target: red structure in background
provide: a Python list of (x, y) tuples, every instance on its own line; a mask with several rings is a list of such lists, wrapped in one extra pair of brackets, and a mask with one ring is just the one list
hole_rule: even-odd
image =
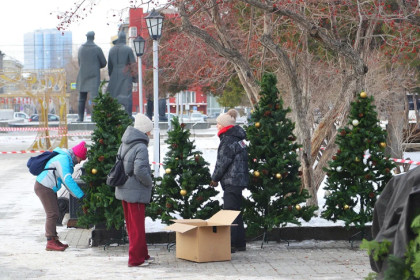
[[(148, 14), (143, 13), (143, 8), (130, 8), (129, 13), (128, 45), (133, 48), (133, 40), (138, 36), (144, 37), (143, 38), (150, 43), (149, 36), (145, 19), (144, 19)], [(180, 101), (182, 94), (179, 94), (178, 103), (178, 112), (182, 111), (185, 115), (193, 111), (197, 111), (207, 115), (207, 97), (202, 91), (201, 87), (191, 87), (186, 91), (189, 95), (193, 94), (194, 95), (189, 101), (185, 102)], [(133, 105), (132, 112), (139, 112), (139, 91), (137, 87), (133, 87)], [(177, 113), (177, 102), (176, 97), (170, 97), (169, 101), (170, 113)], [(142, 102), (143, 106), (143, 112), (146, 112), (146, 103), (147, 105), (146, 93), (143, 88), (143, 98)], [(177, 16), (176, 14), (164, 13), (165, 18)], [(145, 69), (145, 65), (142, 65), (142, 73), (144, 78)], [(146, 48), (152, 47), (146, 44)], [(164, 29), (162, 32), (162, 36), (164, 36)]]

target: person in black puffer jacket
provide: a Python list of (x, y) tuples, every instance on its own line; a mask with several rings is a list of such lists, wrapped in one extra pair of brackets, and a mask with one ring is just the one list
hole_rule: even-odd
[[(246, 134), (243, 128), (236, 124), (236, 118), (238, 114), (237, 110), (231, 109), (227, 113), (219, 115), (217, 120), (218, 135), (220, 139), (220, 143), (218, 148), (217, 159), (214, 171), (212, 175), (212, 179), (211, 186), (216, 187), (219, 181), (224, 192), (223, 197), (224, 202), (223, 209), (228, 210), (236, 210), (240, 211), (242, 206), (242, 190), (248, 186), (249, 179), (248, 166), (248, 155), (245, 142)], [(241, 213), (233, 223), (239, 225), (231, 227), (231, 252), (246, 251), (245, 230)]]

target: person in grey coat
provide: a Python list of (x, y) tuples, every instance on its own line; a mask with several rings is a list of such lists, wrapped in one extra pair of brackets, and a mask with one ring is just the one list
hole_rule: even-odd
[(78, 54), (78, 62), (80, 69), (77, 78), (77, 88), (79, 92), (78, 117), (79, 115), (78, 121), (83, 123), (84, 117), (85, 106), (86, 102), (88, 93), (90, 93), (90, 99), (93, 100), (97, 95), (100, 84), (100, 69), (105, 67), (107, 64), (107, 62), (102, 49), (93, 42), (95, 34), (93, 31), (90, 31), (86, 34), (87, 40), (79, 49)]
[(116, 98), (121, 105), (123, 105), (129, 116), (132, 116), (132, 83), (136, 81), (137, 77), (134, 73), (136, 60), (132, 49), (126, 45), (126, 35), (122, 30), (118, 36), (118, 41), (110, 50), (108, 58), (108, 71), (110, 78), (107, 90), (113, 98)]
[[(248, 155), (245, 142), (246, 134), (243, 128), (235, 124), (238, 113), (236, 110), (232, 109), (225, 113), (220, 115), (216, 120), (217, 124), (218, 134), (220, 141), (217, 154), (217, 158), (211, 181), (210, 186), (216, 187), (220, 181), (224, 193), (223, 198), (224, 202), (223, 209), (241, 211), (242, 203), (242, 190), (247, 187), (249, 182), (248, 161)], [(242, 251), (246, 251), (246, 246), (245, 233), (242, 215), (240, 213), (233, 223), (238, 225), (231, 228), (231, 252)]]
[(122, 142), (118, 152), (123, 159), (124, 165), (124, 169), (127, 174), (132, 174), (122, 186), (116, 187), (115, 194), (116, 198), (122, 201), (127, 231), (129, 239), (129, 254), (128, 267), (139, 266), (145, 266), (154, 261), (154, 258), (149, 256), (146, 242), (145, 225), (145, 210), (146, 204), (150, 203), (153, 183), (147, 146), (148, 146), (150, 132), (153, 127), (153, 123), (148, 117), (140, 113), (136, 114), (134, 127), (128, 126), (122, 137)]

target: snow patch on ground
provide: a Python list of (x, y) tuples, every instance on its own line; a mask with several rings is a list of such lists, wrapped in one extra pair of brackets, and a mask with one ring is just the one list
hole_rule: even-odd
[[(210, 173), (213, 171), (217, 156), (217, 150), (219, 143), (219, 139), (216, 134), (216, 129), (213, 127), (206, 130), (198, 130), (192, 131), (194, 143), (197, 150), (201, 151), (204, 158), (209, 164)], [(11, 132), (4, 135), (0, 135), (0, 148), (2, 152), (6, 152), (27, 150), (34, 141), (36, 136), (36, 132), (28, 133)], [(26, 191), (34, 191), (29, 186), (33, 186), (34, 181), (34, 177), (28, 173), (31, 176), (12, 176), (8, 180), (8, 184), (3, 187), (10, 188), (7, 192), (7, 197), (2, 197), (3, 201), (15, 201), (19, 197), (21, 190), (18, 186), (28, 186)], [(320, 207), (316, 213), (316, 217), (312, 218), (309, 222), (301, 221), (301, 226), (310, 227), (344, 226), (344, 222), (340, 221), (335, 223), (324, 219), (320, 217), (325, 203), (324, 188), (326, 179), (323, 180), (318, 192), (318, 202)], [(146, 220), (146, 232), (155, 232), (164, 231), (166, 225), (162, 224), (160, 220), (153, 220), (147, 217)], [(23, 213), (31, 213), (34, 209), (43, 209), (38, 199), (31, 198), (21, 203), (28, 211), (18, 212)], [(12, 166), (16, 163), (12, 158), (20, 155), (7, 154), (1, 155), (3, 161), (2, 165)], [(69, 137), (69, 148), (84, 140), (90, 145), (90, 139), (86, 136), (84, 137)], [(404, 159), (409, 158), (414, 161), (420, 161), (420, 152), (408, 152), (404, 154)], [(162, 162), (168, 150), (168, 146), (164, 142), (167, 137), (163, 137), (160, 148)], [(150, 141), (149, 150), (150, 161), (153, 162), (153, 141)], [(220, 192), (216, 198), (222, 203), (222, 190), (220, 184), (216, 189)], [(36, 212), (38, 214), (32, 217), (34, 219), (43, 219), (43, 214)], [(244, 189), (244, 196), (249, 196), (249, 191)], [(17, 166), (14, 170), (20, 170), (24, 171), (21, 166)], [(289, 224), (288, 227), (295, 227), (295, 224)], [(26, 154), (27, 158), (35, 154)], [(411, 169), (417, 167), (417, 165), (411, 165)], [(31, 232), (35, 230), (41, 230), (30, 228)], [(159, 171), (163, 174), (163, 168)], [(14, 226), (10, 225), (11, 229)]]

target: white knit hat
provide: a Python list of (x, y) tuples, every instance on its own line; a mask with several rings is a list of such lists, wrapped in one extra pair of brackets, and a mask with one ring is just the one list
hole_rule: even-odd
[(224, 127), (237, 124), (236, 123), (236, 119), (238, 115), (238, 113), (235, 109), (231, 109), (226, 113), (222, 114), (217, 117), (216, 122), (222, 126)]
[(139, 113), (135, 115), (135, 119), (134, 128), (135, 128), (144, 133), (146, 133), (150, 132), (153, 128), (153, 123), (146, 115)]

